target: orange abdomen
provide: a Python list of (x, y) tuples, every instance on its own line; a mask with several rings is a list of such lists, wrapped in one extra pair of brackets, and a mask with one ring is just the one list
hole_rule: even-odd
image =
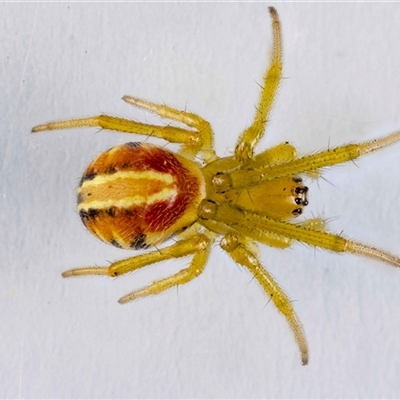
[(78, 208), (81, 218), (87, 229), (104, 241), (118, 247), (139, 249), (162, 242), (172, 235), (195, 222), (197, 218), (197, 208), (204, 195), (204, 182), (198, 165), (165, 149), (147, 143), (127, 143), (108, 150), (97, 157), (85, 170), (78, 189)]

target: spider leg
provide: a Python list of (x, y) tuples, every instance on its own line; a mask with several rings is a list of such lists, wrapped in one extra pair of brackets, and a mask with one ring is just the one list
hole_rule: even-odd
[(263, 78), (262, 90), (254, 118), (253, 122), (241, 135), (235, 149), (235, 157), (239, 160), (244, 161), (252, 158), (254, 152), (254, 148), (264, 134), (266, 124), (278, 89), (282, 74), (282, 42), (280, 22), (277, 11), (273, 7), (269, 7), (269, 11), (272, 22), (273, 36), (273, 41), (272, 52), (269, 66)]
[(139, 297), (157, 294), (174, 286), (185, 283), (200, 275), (204, 268), (214, 239), (209, 235), (201, 234), (197, 234), (186, 240), (181, 240), (166, 248), (118, 261), (113, 263), (107, 267), (87, 267), (65, 271), (61, 276), (66, 277), (92, 275), (105, 275), (113, 277), (128, 273), (154, 263), (174, 258), (193, 255), (192, 261), (189, 267), (167, 278), (157, 281), (146, 287), (133, 292), (123, 297), (118, 302), (125, 303)]
[(316, 225), (312, 223), (308, 225), (294, 224), (237, 208), (227, 204), (220, 204), (204, 199), (199, 208), (199, 213), (200, 217), (206, 220), (210, 219), (225, 224), (229, 227), (254, 240), (268, 245), (270, 240), (271, 233), (275, 234), (279, 236), (336, 252), (347, 252), (370, 258), (390, 264), (396, 267), (400, 267), (400, 258), (376, 248), (353, 241), (336, 234), (331, 233), (321, 230), (321, 225), (316, 220)]
[(168, 118), (186, 125), (197, 130), (192, 130), (171, 126), (161, 126), (142, 123), (127, 119), (105, 115), (99, 115), (86, 118), (64, 120), (52, 122), (36, 126), (31, 130), (34, 133), (51, 130), (66, 129), (81, 127), (98, 127), (119, 132), (133, 134), (138, 134), (160, 138), (173, 143), (183, 144), (181, 152), (186, 155), (192, 158), (199, 152), (206, 162), (212, 161), (217, 157), (213, 148), (213, 133), (210, 124), (195, 114), (181, 111), (165, 105), (160, 105), (143, 100), (128, 96), (124, 96), (123, 100), (129, 103), (157, 114), (164, 118)]
[(308, 349), (305, 335), (301, 324), (293, 308), (291, 301), (271, 275), (267, 272), (254, 254), (248, 250), (246, 246), (241, 243), (235, 235), (228, 234), (221, 240), (221, 246), (231, 257), (234, 261), (248, 269), (257, 281), (262, 287), (268, 296), (275, 305), (279, 312), (283, 314), (287, 321), (295, 337), (296, 342), (300, 350), (302, 363), (305, 366), (308, 362)]
[[(206, 216), (202, 213), (207, 213), (207, 210), (201, 209), (200, 214), (201, 219), (202, 217), (201, 224), (211, 231), (219, 234), (224, 236), (233, 234), (234, 235), (239, 234), (238, 230), (229, 226), (227, 224), (214, 220), (213, 217)], [(263, 239), (262, 243), (275, 248), (284, 249), (289, 248), (293, 243), (292, 239), (281, 235), (270, 232), (263, 232)], [(254, 240), (251, 240), (247, 243), (243, 237), (240, 239), (247, 245), (245, 246), (251, 247), (249, 243), (254, 244)]]
[(123, 100), (128, 103), (137, 107), (147, 110), (156, 114), (163, 118), (172, 120), (186, 125), (195, 129), (199, 137), (196, 142), (190, 143), (184, 143), (186, 147), (183, 149), (186, 155), (192, 148), (195, 150), (197, 149), (196, 153), (200, 150), (206, 162), (210, 162), (217, 158), (213, 146), (213, 132), (210, 123), (196, 114), (175, 109), (164, 104), (158, 104), (130, 96), (123, 96)]
[(206, 266), (211, 248), (211, 242), (205, 242), (197, 247), (196, 251), (194, 252), (192, 261), (189, 267), (182, 270), (175, 274), (163, 279), (156, 281), (149, 285), (141, 289), (139, 289), (119, 299), (119, 303), (123, 304), (141, 297), (152, 295), (156, 295), (175, 286), (187, 283), (200, 275)]
[(295, 159), (297, 155), (297, 151), (294, 146), (287, 142), (284, 142), (280, 144), (267, 149), (264, 151), (254, 156), (253, 160), (251, 160), (246, 164), (246, 168), (256, 168), (260, 166), (264, 166), (268, 165), (270, 166), (280, 164), (291, 161)]
[(111, 130), (124, 133), (129, 133), (145, 135), (164, 139), (173, 143), (178, 143), (187, 144), (198, 141), (198, 133), (180, 128), (169, 126), (160, 126), (141, 123), (126, 119), (105, 115), (91, 116), (93, 117), (57, 121), (44, 124), (32, 128), (32, 132), (34, 133), (51, 130), (65, 129), (69, 129), (81, 127), (99, 127), (103, 129)]
[(326, 223), (324, 219), (319, 217), (315, 218), (311, 218), (301, 222), (298, 224), (309, 228), (310, 228), (317, 231), (322, 231), (325, 229), (326, 225)]
[(264, 182), (284, 177), (297, 175), (303, 173), (318, 171), (322, 168), (339, 164), (354, 160), (359, 157), (376, 151), (400, 141), (400, 130), (381, 138), (356, 144), (350, 144), (338, 147), (278, 164), (274, 165), (262, 164), (262, 160), (259, 162), (250, 162), (251, 168), (246, 165), (241, 169), (240, 168), (231, 172), (220, 174), (214, 177), (212, 182), (215, 190), (219, 194), (231, 189), (254, 186)]
[[(248, 160), (244, 165), (245, 165), (246, 170), (268, 166), (271, 166), (291, 161), (296, 158), (297, 153), (296, 148), (287, 142), (285, 142), (267, 149), (259, 154), (255, 155), (253, 159)], [(205, 174), (210, 175), (210, 180), (216, 174), (220, 175), (222, 171), (227, 171), (236, 169), (242, 166), (242, 163), (234, 157), (227, 157), (223, 158), (220, 158), (211, 163), (207, 164), (203, 169)], [(222, 175), (226, 175), (223, 172)]]

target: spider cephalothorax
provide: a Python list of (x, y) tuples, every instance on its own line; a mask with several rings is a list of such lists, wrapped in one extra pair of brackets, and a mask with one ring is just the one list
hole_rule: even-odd
[[(99, 155), (86, 169), (78, 189), (78, 209), (83, 222), (90, 231), (104, 241), (120, 248), (140, 249), (160, 243), (174, 235), (178, 236), (176, 242), (170, 246), (115, 262), (107, 267), (92, 267), (69, 270), (63, 273), (64, 277), (87, 275), (100, 275), (117, 276), (163, 260), (192, 255), (189, 267), (169, 277), (162, 279), (122, 297), (118, 302), (125, 303), (140, 297), (158, 294), (174, 286), (186, 283), (201, 274), (207, 262), (211, 248), (217, 238), (222, 237), (219, 244), (235, 261), (249, 270), (290, 325), (300, 350), (302, 363), (308, 363), (308, 349), (303, 329), (290, 300), (274, 279), (262, 266), (255, 250), (257, 242), (280, 248), (286, 248), (296, 241), (337, 252), (348, 252), (382, 261), (400, 268), (400, 259), (379, 249), (346, 239), (341, 235), (330, 233), (324, 230), (324, 221), (319, 217), (300, 223), (291, 222), (308, 203), (307, 196), (308, 188), (303, 185), (301, 174), (317, 175), (321, 168), (349, 161), (400, 140), (400, 131), (382, 138), (362, 143), (345, 145), (298, 158), (295, 147), (286, 142), (255, 155), (254, 150), (263, 134), (282, 74), (282, 48), (280, 24), (276, 10), (270, 7), (273, 32), (273, 46), (270, 64), (264, 76), (260, 98), (253, 122), (240, 136), (233, 157), (218, 158), (213, 147), (213, 134), (210, 124), (195, 114), (128, 96), (123, 97), (124, 101), (172, 120), (187, 125), (188, 129), (171, 126), (151, 125), (105, 115), (48, 123), (34, 127), (33, 132), (67, 128), (94, 126), (125, 133), (133, 133), (156, 137), (182, 145), (179, 155), (148, 143), (128, 143), (113, 148)], [(204, 164), (199, 164), (195, 156), (200, 156)]]

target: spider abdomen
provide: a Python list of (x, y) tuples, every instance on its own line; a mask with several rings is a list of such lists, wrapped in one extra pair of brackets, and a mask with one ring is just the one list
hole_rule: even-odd
[(79, 186), (77, 199), (80, 216), (87, 229), (102, 240), (117, 247), (138, 249), (162, 242), (178, 231), (193, 223), (197, 218), (197, 208), (204, 195), (204, 180), (197, 164), (165, 149), (149, 144), (134, 142), (114, 147), (101, 154), (86, 168)]

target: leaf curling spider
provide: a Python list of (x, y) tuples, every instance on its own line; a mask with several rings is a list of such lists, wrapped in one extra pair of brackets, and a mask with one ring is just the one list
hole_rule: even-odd
[[(263, 135), (282, 75), (282, 43), (280, 23), (277, 11), (271, 6), (269, 11), (272, 22), (273, 42), (269, 65), (263, 78), (260, 97), (252, 124), (240, 135), (233, 157), (218, 158), (213, 147), (213, 132), (209, 123), (195, 114), (128, 96), (122, 98), (126, 102), (187, 126), (188, 130), (173, 126), (151, 125), (106, 115), (52, 122), (34, 127), (32, 132), (83, 127), (98, 127), (119, 132), (140, 134), (159, 138), (182, 145), (178, 154), (147, 143), (132, 142), (117, 146), (101, 154), (86, 168), (78, 188), (77, 202), (81, 219), (88, 230), (105, 242), (124, 249), (141, 249), (156, 245), (175, 235), (179, 239), (168, 247), (114, 262), (107, 267), (86, 267), (65, 271), (61, 276), (104, 275), (115, 277), (161, 261), (191, 255), (192, 260), (188, 268), (166, 278), (156, 281), (121, 298), (119, 303), (126, 303), (140, 297), (158, 294), (172, 287), (189, 282), (203, 272), (213, 244), (221, 235), (220, 247), (237, 263), (245, 267), (253, 276), (288, 322), (299, 348), (303, 365), (308, 364), (308, 348), (303, 328), (288, 297), (260, 262), (257, 252), (257, 242), (281, 249), (288, 248), (295, 241), (337, 252), (347, 252), (370, 258), (400, 267), (400, 258), (381, 250), (324, 230), (324, 221), (319, 217), (300, 223), (292, 222), (308, 203), (307, 196), (308, 189), (303, 183), (301, 174), (317, 175), (322, 168), (349, 161), (392, 144), (400, 140), (400, 130), (382, 138), (356, 144), (349, 144), (298, 158), (295, 147), (286, 142), (268, 149), (258, 154), (254, 154), (255, 147)], [(197, 155), (203, 159), (204, 166), (194, 160)]]

